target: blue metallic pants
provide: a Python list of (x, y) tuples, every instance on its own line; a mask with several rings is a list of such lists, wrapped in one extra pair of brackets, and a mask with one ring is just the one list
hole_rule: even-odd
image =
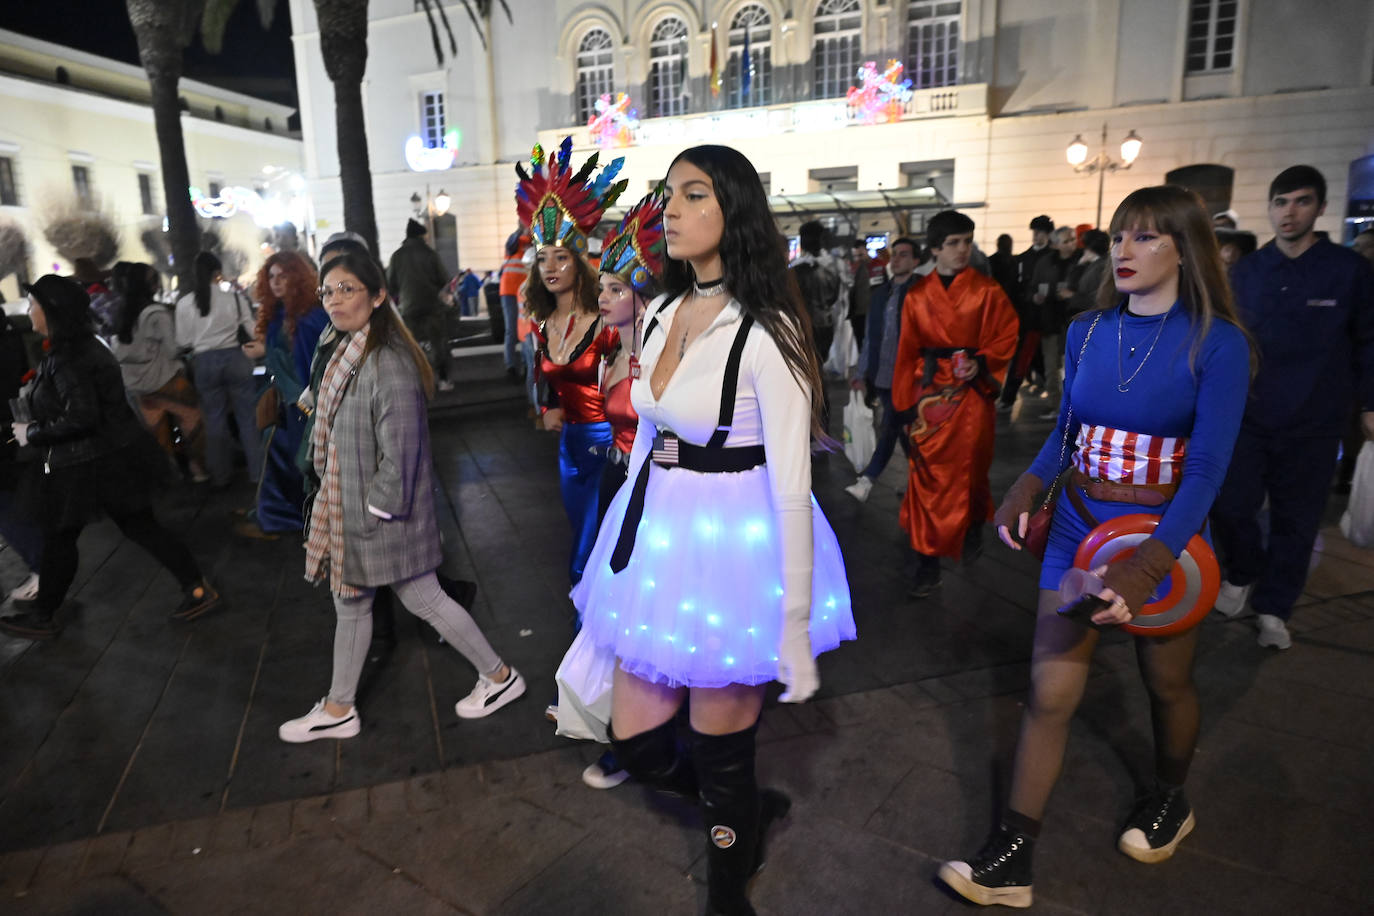
[(559, 461), (561, 494), (571, 527), (573, 539), (569, 570), (571, 583), (575, 584), (581, 580), (587, 558), (596, 540), (598, 525), (598, 505), (601, 474), (613, 441), (609, 422), (593, 423), (564, 423), (560, 438)]

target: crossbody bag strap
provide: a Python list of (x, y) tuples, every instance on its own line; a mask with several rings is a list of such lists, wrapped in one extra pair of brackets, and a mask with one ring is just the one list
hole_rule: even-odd
[[(1054, 499), (1057, 491), (1064, 486), (1072, 467), (1065, 467), (1065, 460), (1070, 432), (1073, 425), (1073, 407), (1068, 386), (1064, 386), (1062, 396), (1068, 403), (1068, 408), (1061, 440), (1061, 447), (1058, 465), (1060, 472), (1051, 483), (1046, 493), (1044, 504), (1049, 505)], [(1094, 317), (1081, 346), (1077, 366), (1081, 364), (1091, 337), (1102, 315), (1100, 310)]]

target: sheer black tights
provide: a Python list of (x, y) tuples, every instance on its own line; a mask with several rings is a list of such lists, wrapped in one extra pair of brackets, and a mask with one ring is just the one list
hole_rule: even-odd
[[(1060, 773), (1071, 719), (1083, 696), (1092, 657), (1100, 636), (1097, 630), (1057, 616), (1058, 593), (1042, 589), (1035, 630), (1030, 693), (1023, 719), (1014, 764), (1008, 808), (1036, 821), (1042, 818), (1050, 793)], [(1199, 705), (1191, 674), (1198, 632), (1194, 630), (1173, 637), (1135, 637), (1138, 666), (1150, 697), (1157, 780), (1170, 786), (1184, 783), (1199, 731)]]

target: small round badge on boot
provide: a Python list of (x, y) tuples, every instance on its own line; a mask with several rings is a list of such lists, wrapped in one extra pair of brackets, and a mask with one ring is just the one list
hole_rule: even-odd
[(723, 849), (727, 849), (734, 845), (737, 837), (735, 829), (722, 825), (716, 825), (711, 828), (710, 835), (710, 839), (713, 844), (719, 848)]

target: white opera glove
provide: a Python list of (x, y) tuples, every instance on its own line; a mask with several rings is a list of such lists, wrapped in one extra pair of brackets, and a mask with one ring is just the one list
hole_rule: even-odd
[(820, 687), (818, 670), (812, 652), (809, 634), (809, 607), (804, 618), (798, 619), (788, 616), (784, 621), (779, 646), (778, 679), (785, 687), (779, 702), (788, 703), (801, 703), (807, 701)]
[(778, 680), (786, 687), (779, 701), (787, 703), (803, 703), (819, 689), (819, 676), (809, 637), (812, 595), (813, 536), (810, 496), (808, 492), (804, 497), (795, 497), (796, 505), (778, 506), (777, 510), (782, 558), (783, 616), (778, 652)]

